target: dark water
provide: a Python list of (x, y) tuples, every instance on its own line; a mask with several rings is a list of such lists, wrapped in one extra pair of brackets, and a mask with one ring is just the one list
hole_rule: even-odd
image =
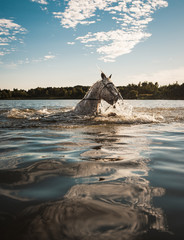
[[(78, 101), (50, 100), (41, 101), (0, 101), (0, 239), (34, 240), (88, 239), (122, 240), (133, 239), (170, 239), (175, 240), (184, 239), (184, 101), (149, 101), (143, 100), (125, 101), (124, 105), (117, 106), (115, 110), (105, 105), (101, 106), (101, 116), (91, 118), (75, 116), (71, 111)], [(115, 111), (116, 115), (110, 112)]]

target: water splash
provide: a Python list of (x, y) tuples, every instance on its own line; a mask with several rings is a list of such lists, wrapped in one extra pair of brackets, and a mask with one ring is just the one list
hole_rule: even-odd
[(68, 110), (67, 108), (53, 109), (44, 108), (42, 109), (21, 109), (13, 108), (7, 112), (6, 116), (9, 118), (23, 119), (34, 120), (39, 120), (45, 118), (49, 118), (47, 117), (51, 116), (63, 113), (67, 111)]
[(99, 108), (99, 112), (101, 115), (108, 116), (125, 116), (130, 117), (132, 116), (133, 106), (127, 103), (122, 100), (118, 100), (113, 106), (108, 104), (108, 103), (102, 100), (100, 105)]
[(77, 102), (73, 102), (73, 104), (61, 107), (59, 105), (53, 106), (53, 102), (51, 100), (50, 106), (47, 102), (47, 106), (39, 103), (39, 106), (35, 106), (27, 105), (27, 109), (25, 106), (15, 106), (9, 107), (5, 109), (0, 109), (0, 128), (9, 128), (13, 127), (24, 128), (26, 127), (31, 128), (39, 127), (43, 128), (49, 126), (55, 128), (72, 128), (77, 126), (86, 125), (109, 124), (139, 124), (180, 122), (184, 122), (184, 109), (180, 103), (178, 108), (175, 102), (173, 105), (168, 102), (164, 102), (165, 105), (160, 105), (160, 101), (145, 101), (145, 102), (137, 100), (135, 102), (126, 100), (120, 100), (112, 106), (103, 100), (99, 106), (99, 111), (97, 116), (89, 116), (77, 115), (73, 110)]
[(115, 121), (121, 121), (124, 123), (145, 123), (160, 122), (164, 120), (163, 116), (160, 114), (159, 114), (144, 112), (137, 111), (132, 105), (123, 100), (119, 100), (113, 105), (114, 106), (110, 105), (104, 101), (102, 101), (99, 107), (99, 113), (103, 118), (104, 116), (107, 120), (107, 116), (111, 122), (112, 121), (112, 117), (114, 117), (113, 123)]

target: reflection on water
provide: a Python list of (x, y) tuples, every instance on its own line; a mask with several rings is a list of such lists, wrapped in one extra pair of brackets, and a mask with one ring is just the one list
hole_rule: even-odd
[[(184, 141), (183, 126), (184, 112), (182, 106), (176, 107), (171, 104), (166, 108), (161, 102), (159, 107), (147, 108), (142, 101), (140, 107), (135, 104), (134, 110), (125, 104), (123, 108), (127, 113), (118, 117), (118, 108), (107, 109), (106, 114), (93, 118), (75, 116), (70, 112), (65, 112), (73, 107), (71, 103), (62, 107), (56, 102), (34, 102), (32, 108), (30, 102), (26, 103), (18, 102), (11, 108), (6, 104), (6, 109), (0, 106), (0, 223), (1, 239), (38, 240), (84, 239), (125, 240), (133, 239), (140, 240), (171, 239), (176, 240), (181, 239), (183, 229), (182, 225), (183, 197), (183, 145)], [(177, 217), (174, 213), (177, 209)]]
[(29, 223), (28, 231), (29, 239), (35, 239), (36, 236), (40, 239), (48, 238), (53, 239), (61, 239), (65, 238), (70, 239), (123, 239), (130, 239), (139, 235), (150, 228), (165, 231), (165, 222), (162, 210), (151, 207), (150, 200), (153, 196), (159, 196), (163, 194), (162, 189), (150, 189), (148, 183), (138, 181), (136, 185), (131, 181), (128, 183), (123, 183), (119, 182), (115, 184), (111, 183), (86, 185), (88, 184), (75, 185), (65, 196), (63, 200), (40, 205), (35, 207), (30, 207), (23, 211), (21, 217), (32, 215), (35, 216)]
[[(3, 216), (3, 208), (0, 212), (4, 223), (9, 222), (3, 230), (5, 237), (10, 238), (17, 232), (19, 239), (131, 239), (136, 238), (150, 229), (167, 232), (167, 226), (162, 209), (152, 206), (153, 197), (159, 197), (164, 195), (164, 189), (159, 187), (152, 187), (147, 179), (149, 169), (148, 164), (150, 159), (142, 153), (149, 150), (149, 142), (137, 127), (121, 127), (105, 125), (100, 127), (95, 126), (79, 128), (57, 132), (51, 130), (47, 131), (28, 131), (23, 133), (20, 131), (14, 132), (12, 141), (9, 141), (9, 151), (3, 153), (6, 164), (1, 160), (2, 169), (0, 173), (2, 199), (6, 199), (8, 207), (12, 202), (15, 206), (7, 215)], [(12, 134), (3, 133), (3, 142)], [(9, 226), (13, 230), (10, 232), (6, 231)], [(19, 205), (18, 212), (15, 205)]]

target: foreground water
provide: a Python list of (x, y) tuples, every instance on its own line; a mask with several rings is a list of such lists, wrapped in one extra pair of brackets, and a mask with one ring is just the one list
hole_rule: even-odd
[(121, 103), (117, 103), (115, 108), (110, 107), (103, 102), (100, 108), (101, 114), (97, 117), (81, 117), (73, 114), (72, 109), (78, 101), (50, 100), (30, 101), (0, 101), (0, 239), (37, 239), (41, 240), (82, 239), (116, 240), (127, 239), (184, 239), (184, 101), (151, 101), (143, 100), (125, 101)]

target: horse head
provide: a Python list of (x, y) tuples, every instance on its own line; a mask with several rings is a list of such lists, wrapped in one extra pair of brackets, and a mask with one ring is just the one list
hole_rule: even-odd
[(102, 80), (96, 82), (88, 91), (82, 100), (76, 105), (75, 110), (74, 108), (75, 113), (83, 115), (94, 115), (98, 113), (98, 108), (100, 103), (102, 99), (104, 100), (111, 105), (115, 104), (119, 99), (123, 99), (121, 95), (110, 79), (111, 79), (111, 75), (107, 78), (105, 74), (102, 72), (101, 74)]
[(101, 93), (100, 95), (101, 99), (105, 100), (106, 102), (112, 105), (116, 103), (119, 99), (122, 99), (122, 96), (121, 95), (111, 80), (111, 74), (109, 77), (105, 77), (107, 76), (102, 72), (101, 74), (102, 80), (101, 79), (102, 84), (102, 88)]

